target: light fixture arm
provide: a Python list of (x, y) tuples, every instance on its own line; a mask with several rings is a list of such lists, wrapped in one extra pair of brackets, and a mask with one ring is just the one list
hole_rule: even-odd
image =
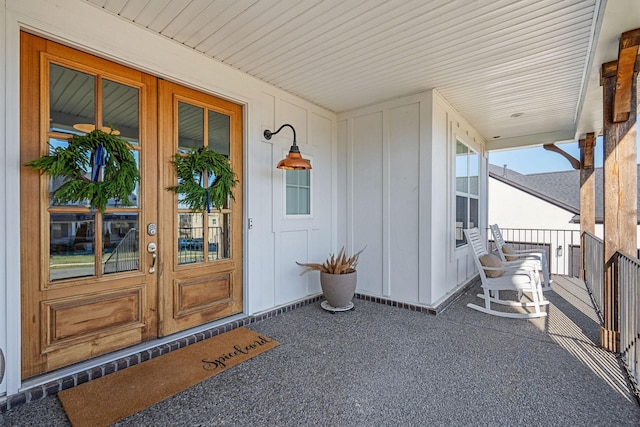
[(272, 136), (279, 133), (284, 127), (289, 127), (292, 129), (293, 133), (293, 146), (297, 146), (296, 142), (297, 142), (296, 136), (296, 132), (293, 126), (289, 124), (286, 123), (281, 126), (274, 132), (269, 131), (271, 130), (266, 129), (263, 134), (266, 140), (271, 140)]

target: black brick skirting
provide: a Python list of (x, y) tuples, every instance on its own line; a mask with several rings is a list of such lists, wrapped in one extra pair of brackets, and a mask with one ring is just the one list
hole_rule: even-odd
[[(257, 315), (251, 316), (181, 338), (175, 341), (168, 343), (119, 359), (104, 364), (45, 384), (34, 387), (8, 397), (6, 401), (0, 403), (0, 414), (8, 410), (22, 404), (39, 400), (64, 390), (87, 382), (143, 362), (234, 329), (271, 318), (304, 306), (315, 303), (323, 299), (322, 294)], [(434, 315), (440, 312), (461, 295), (463, 291), (473, 284), (473, 280), (436, 308), (404, 303), (385, 298), (371, 296), (357, 293), (354, 298)]]

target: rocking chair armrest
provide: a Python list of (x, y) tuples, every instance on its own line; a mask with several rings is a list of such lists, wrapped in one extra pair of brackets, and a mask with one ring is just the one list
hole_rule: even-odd
[(510, 269), (510, 268), (506, 266), (502, 267), (496, 267), (482, 266), (482, 269), (486, 271), (505, 271), (506, 269)]
[(532, 248), (528, 249), (515, 249), (513, 250), (517, 253), (524, 253), (528, 252), (535, 253), (545, 253), (545, 250), (543, 249)]
[(503, 262), (503, 265), (512, 267), (516, 267), (526, 265), (526, 268), (531, 268), (535, 269), (535, 267), (530, 266), (532, 265), (531, 263), (527, 263), (525, 264), (526, 261), (536, 261), (539, 259), (530, 258), (532, 259), (525, 259), (513, 261), (507, 261)]
[(528, 258), (539, 260), (544, 256), (542, 253), (509, 253), (504, 255), (507, 257)]
[(515, 254), (513, 255), (523, 254), (533, 256), (546, 256), (546, 251), (543, 249), (522, 249), (520, 250), (515, 250)]
[(503, 263), (504, 267), (500, 269), (502, 269), (510, 271), (516, 271), (520, 270), (530, 272), (537, 272), (537, 269), (532, 265), (523, 265), (521, 262), (517, 261), (510, 261)]

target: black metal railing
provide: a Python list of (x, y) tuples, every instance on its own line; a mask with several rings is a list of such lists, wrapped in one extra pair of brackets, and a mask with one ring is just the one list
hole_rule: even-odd
[[(605, 274), (609, 274), (615, 280), (614, 287), (619, 293), (617, 298), (618, 304), (617, 328), (620, 334), (620, 357), (634, 392), (640, 404), (640, 259), (617, 252), (605, 265), (603, 240), (589, 233), (584, 233), (581, 237), (578, 230), (524, 229), (501, 229), (504, 240), (516, 249), (524, 249), (541, 248), (546, 250), (552, 274), (566, 275), (583, 278), (601, 324), (604, 325), (605, 296), (604, 291)], [(491, 232), (487, 230), (490, 249), (494, 249)], [(615, 270), (612, 272), (606, 273), (607, 266)]]
[(138, 233), (136, 228), (131, 228), (125, 235), (104, 263), (103, 270), (104, 274), (132, 271), (137, 270), (139, 265), (139, 254)]
[(617, 252), (615, 255), (618, 269), (619, 301), (620, 357), (629, 377), (629, 381), (632, 386), (637, 397), (640, 397), (640, 389), (639, 385), (640, 375), (640, 351), (639, 349), (640, 343), (640, 261), (636, 258)]
[[(580, 232), (576, 230), (541, 229), (500, 228), (505, 242), (517, 249), (545, 249), (551, 274), (569, 275), (575, 277), (580, 277), (582, 266), (582, 255), (580, 247)], [(490, 250), (494, 250), (495, 246), (490, 228), (487, 232)]]
[(582, 237), (583, 245), (584, 249), (583, 254), (584, 275), (583, 279), (590, 295), (601, 324), (603, 323), (604, 282), (604, 244), (603, 240), (589, 233), (585, 232)]

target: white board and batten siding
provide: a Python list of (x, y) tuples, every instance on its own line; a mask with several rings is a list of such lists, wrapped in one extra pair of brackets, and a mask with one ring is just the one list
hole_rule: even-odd
[[(7, 374), (0, 386), (0, 395), (16, 393), (21, 387), (20, 370), (20, 330), (10, 325), (20, 325), (20, 280), (19, 267), (20, 263), (19, 190), (20, 167), (19, 146), (19, 86), (20, 30), (24, 29), (44, 37), (216, 96), (237, 102), (244, 107), (244, 267), (244, 313), (252, 315), (320, 293), (318, 274), (298, 275), (302, 270), (294, 261), (308, 262), (322, 259), (337, 247), (336, 149), (337, 145), (337, 117), (334, 113), (247, 75), (169, 39), (102, 11), (86, 2), (74, 0), (8, 0), (0, 6), (2, 26), (0, 61), (1, 93), (0, 110), (0, 149), (5, 167), (0, 170), (0, 184), (11, 182), (12, 186), (0, 185), (0, 227), (6, 231), (0, 253), (0, 345), (6, 354)], [(263, 136), (264, 129), (276, 130), (283, 122), (295, 126), (299, 146), (304, 156), (312, 158), (313, 206), (312, 215), (301, 218), (286, 217), (284, 201), (284, 171), (276, 169), (277, 162), (285, 156), (292, 143), (292, 131), (287, 128), (267, 142)]]
[(405, 302), (434, 307), (476, 274), (467, 248), (455, 249), (454, 235), (455, 203), (455, 145), (457, 137), (480, 154), (480, 227), (486, 227), (486, 159), (483, 139), (434, 89), (418, 94), (393, 100), (338, 114), (339, 173), (338, 188), (340, 236), (345, 235), (347, 247), (354, 251), (366, 246), (360, 261), (358, 273), (358, 292)]

